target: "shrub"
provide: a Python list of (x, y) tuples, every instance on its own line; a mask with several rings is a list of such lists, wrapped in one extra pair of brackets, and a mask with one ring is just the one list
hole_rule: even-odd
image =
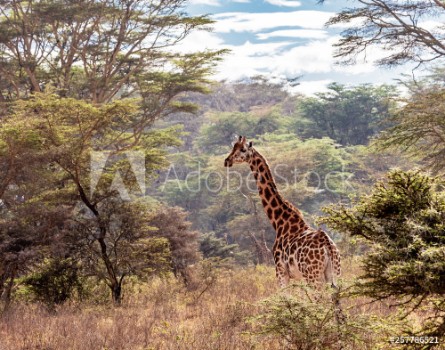
[[(445, 337), (445, 329), (445, 194), (442, 189), (444, 183), (419, 171), (392, 170), (387, 176), (387, 180), (377, 183), (370, 195), (363, 195), (353, 207), (340, 206), (325, 208), (327, 215), (321, 221), (331, 227), (352, 237), (358, 237), (368, 243), (371, 249), (363, 258), (363, 273), (355, 284), (355, 294), (370, 297), (374, 300), (390, 299), (394, 304), (408, 308), (406, 314), (420, 308), (429, 308), (429, 322), (420, 325), (417, 335)], [(429, 348), (431, 344), (424, 348)]]
[(29, 288), (33, 295), (35, 300), (39, 301), (45, 304), (51, 309), (53, 309), (55, 305), (61, 304), (72, 298), (76, 291), (82, 296), (83, 291), (83, 287), (76, 262), (69, 258), (67, 259), (48, 259), (44, 260), (37, 271), (24, 278), (23, 284)]
[(378, 349), (380, 345), (384, 348), (391, 336), (398, 334), (396, 330), (400, 323), (395, 322), (395, 326), (391, 324), (392, 320), (388, 319), (385, 323), (374, 314), (358, 313), (354, 305), (350, 308), (346, 307), (350, 301), (341, 297), (339, 303), (333, 302), (334, 298), (332, 291), (311, 289), (305, 285), (295, 285), (287, 288), (283, 293), (274, 296), (262, 302), (262, 311), (258, 316), (252, 319), (254, 326), (254, 333), (267, 336), (277, 336), (287, 349), (305, 350), (314, 349)]

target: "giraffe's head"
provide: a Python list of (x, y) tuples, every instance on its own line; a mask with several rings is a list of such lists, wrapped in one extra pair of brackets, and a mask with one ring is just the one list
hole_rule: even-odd
[(235, 163), (241, 163), (249, 161), (253, 150), (252, 146), (252, 142), (247, 142), (245, 136), (239, 136), (238, 141), (233, 145), (233, 149), (229, 155), (225, 160), (224, 165), (226, 167), (231, 167)]

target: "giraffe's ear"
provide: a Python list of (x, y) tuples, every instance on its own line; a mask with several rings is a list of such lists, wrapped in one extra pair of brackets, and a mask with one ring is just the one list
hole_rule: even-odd
[(240, 135), (240, 142), (243, 144), (245, 144), (246, 140), (246, 137), (244, 136), (241, 137)]
[(241, 142), (243, 138), (244, 137), (240, 135), (238, 141), (239, 142)]
[(253, 144), (253, 143), (251, 140), (248, 145), (248, 148), (252, 148)]

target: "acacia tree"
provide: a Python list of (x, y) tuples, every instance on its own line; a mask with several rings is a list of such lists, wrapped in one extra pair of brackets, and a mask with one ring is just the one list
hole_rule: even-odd
[[(380, 47), (384, 49), (386, 54), (377, 63), (381, 65), (395, 65), (411, 62), (422, 64), (434, 61), (440, 61), (445, 55), (445, 34), (444, 27), (438, 20), (445, 12), (445, 2), (436, 0), (421, 1), (395, 0), (391, 1), (381, 0), (357, 0), (358, 6), (343, 11), (330, 20), (328, 24), (349, 23), (350, 27), (343, 32), (343, 37), (338, 43), (336, 56), (346, 63), (354, 63), (356, 57), (371, 47)], [(399, 147), (411, 154), (424, 160), (433, 171), (439, 172), (444, 170), (445, 138), (444, 125), (442, 116), (444, 111), (443, 100), (444, 93), (443, 72), (442, 68), (435, 68), (432, 75), (419, 82), (402, 82), (411, 92), (409, 99), (401, 99), (400, 108), (388, 119), (390, 127), (380, 135), (378, 145), (382, 148)]]
[[(135, 172), (125, 153), (129, 151), (141, 151), (143, 163), (139, 165), (145, 173), (143, 178), (144, 182), (167, 163), (165, 147), (177, 144), (177, 133), (174, 129), (166, 130), (154, 130), (138, 133), (133, 128), (138, 119), (139, 109), (136, 100), (122, 100), (96, 107), (82, 101), (59, 97), (55, 95), (35, 94), (29, 100), (16, 102), (13, 115), (4, 120), (1, 129), (3, 135), (21, 135), (2, 144), (4, 154), (8, 156), (15, 148), (15, 143), (23, 145), (22, 136), (27, 138), (28, 146), (24, 156), (30, 156), (34, 151), (35, 161), (28, 164), (30, 176), (20, 181), (13, 178), (13, 186), (7, 187), (3, 198), (23, 198), (23, 203), (6, 206), (3, 218), (2, 242), (7, 242), (12, 237), (9, 222), (15, 221), (23, 209), (33, 204), (45, 212), (53, 208), (62, 212), (55, 216), (66, 215), (61, 224), (54, 220), (42, 228), (42, 215), (27, 215), (22, 218), (29, 232), (45, 230), (47, 239), (54, 239), (50, 231), (60, 226), (65, 232), (55, 231), (67, 238), (67, 246), (78, 252), (86, 247), (90, 254), (89, 270), (107, 282), (116, 304), (120, 304), (123, 278), (131, 274), (140, 274), (152, 265), (158, 264), (169, 249), (167, 240), (161, 245), (150, 239), (148, 224), (151, 217), (148, 213), (149, 205), (142, 206), (136, 202), (127, 202), (120, 190), (125, 189), (129, 196), (141, 195), (140, 182), (135, 180)], [(93, 151), (108, 159), (116, 159), (109, 164), (105, 163), (95, 186), (91, 186), (94, 162)], [(121, 182), (112, 184), (117, 175)], [(43, 244), (36, 235), (34, 239)], [(150, 259), (150, 254), (159, 258)]]
[(388, 120), (394, 124), (379, 136), (377, 145), (380, 149), (395, 148), (395, 147), (403, 149), (412, 156), (422, 159), (425, 163), (432, 171), (442, 173), (445, 167), (445, 124), (443, 116), (445, 109), (444, 99), (445, 97), (445, 92), (444, 88), (436, 89), (433, 87), (413, 94), (409, 99), (404, 100), (405, 104)]
[(240, 231), (250, 238), (253, 247), (256, 254), (256, 264), (273, 264), (273, 255), (267, 244), (266, 237), (267, 226), (268, 222), (266, 222), (265, 217), (259, 214), (257, 204), (254, 199), (251, 192), (244, 193), (240, 190), (241, 193), (249, 204), (250, 208), (250, 213), (247, 215), (239, 215), (229, 222), (227, 226), (231, 233), (231, 237), (236, 237)]
[(444, 72), (443, 68), (437, 67), (431, 70), (431, 74), (419, 81), (413, 82), (401, 82), (407, 87), (410, 94), (408, 98), (400, 98), (400, 107), (394, 111), (388, 121), (391, 126), (379, 135), (376, 145), (380, 149), (393, 149), (397, 148), (402, 149), (409, 155), (421, 160), (429, 169), (436, 173), (443, 173), (445, 166), (444, 158), (445, 152), (445, 124), (443, 118), (445, 112), (444, 95), (445, 97)]
[[(54, 206), (44, 205), (40, 202), (33, 201), (25, 202), (22, 197), (24, 192), (20, 191), (20, 188), (15, 188), (16, 193), (20, 193), (14, 201), (10, 201), (2, 207), (0, 222), (0, 295), (4, 308), (8, 307), (16, 277), (26, 275), (34, 265), (48, 256), (59, 257), (64, 256), (67, 252), (62, 238), (67, 234), (66, 220), (71, 217), (65, 206)], [(27, 197), (34, 191), (30, 190), (26, 193)]]
[(333, 83), (328, 86), (329, 92), (317, 94), (317, 98), (309, 98), (300, 102), (300, 108), (303, 116), (314, 121), (321, 131), (327, 136), (335, 140), (343, 145), (349, 145), (366, 144), (371, 137), (381, 130), (382, 126), (380, 122), (389, 116), (392, 105), (391, 99), (395, 92), (393, 87), (384, 85), (375, 87), (366, 84), (354, 87), (348, 88), (340, 84)]
[(350, 24), (348, 28), (342, 32), (342, 37), (336, 45), (337, 49), (335, 56), (345, 63), (354, 63), (357, 57), (371, 47), (382, 47), (385, 53), (376, 63), (391, 66), (411, 62), (420, 64), (442, 58), (445, 54), (445, 32), (442, 24), (433, 22), (445, 13), (445, 2), (438, 0), (424, 0), (420, 1), (400, 0), (356, 0), (357, 6), (342, 11), (328, 21), (328, 25), (343, 24)]
[(122, 297), (124, 280), (129, 276), (136, 276), (141, 280), (146, 280), (155, 273), (159, 275), (167, 273), (170, 269), (172, 257), (168, 239), (157, 232), (152, 222), (155, 216), (152, 206), (142, 198), (127, 202), (112, 196), (93, 204), (98, 215), (88, 215), (88, 210), (81, 205), (71, 218), (71, 229), (67, 235), (66, 244), (80, 260), (85, 274), (91, 274), (107, 284), (110, 289), (113, 300), (116, 304), (120, 304)]
[[(179, 87), (168, 75), (157, 76), (153, 73), (162, 71), (165, 66), (176, 62), (177, 73), (182, 72), (182, 78), (198, 73), (216, 55), (215, 53), (182, 55), (172, 53), (170, 48), (186, 37), (193, 30), (207, 27), (211, 22), (206, 16), (194, 17), (188, 16), (183, 10), (184, 0), (137, 1), (129, 0), (109, 1), (105, 0), (53, 1), (2, 1), (0, 24), (0, 74), (2, 78), (0, 101), (19, 98), (28, 95), (31, 91), (40, 92), (48, 84), (55, 86), (61, 95), (90, 100), (96, 104), (109, 101), (118, 94), (128, 96), (135, 92), (150, 90), (151, 94), (156, 94), (155, 90), (170, 93), (172, 97), (176, 95), (171, 86)], [(198, 86), (191, 82), (186, 90), (192, 90)], [(150, 80), (140, 76), (149, 73)], [(164, 84), (160, 90), (159, 82)]]
[[(0, 239), (1, 244), (22, 236), (8, 232), (8, 222), (18, 216), (23, 205), (35, 204), (42, 209), (56, 207), (65, 214), (80, 213), (81, 222), (70, 222), (63, 235), (84, 232), (98, 254), (95, 266), (110, 287), (115, 302), (120, 303), (122, 281), (125, 276), (136, 271), (136, 260), (124, 263), (120, 255), (126, 249), (117, 249), (122, 243), (139, 244), (142, 238), (136, 232), (149, 233), (133, 215), (132, 230), (120, 232), (117, 225), (118, 215), (127, 205), (118, 190), (119, 186), (142, 193), (125, 153), (132, 151), (143, 153), (147, 179), (166, 164), (165, 147), (176, 145), (178, 133), (174, 130), (152, 130), (152, 125), (156, 120), (176, 112), (194, 112), (197, 106), (177, 99), (185, 92), (206, 92), (207, 78), (222, 52), (211, 51), (182, 54), (175, 52), (174, 46), (194, 30), (207, 29), (211, 22), (206, 16), (192, 17), (183, 12), (185, 2), (181, 0), (140, 1), (128, 0), (88, 0), (70, 1), (66, 0), (20, 1), (1, 1), (0, 12), (0, 113), (4, 117), (0, 132), (0, 192), (4, 225)], [(116, 160), (112, 165), (105, 164), (94, 191), (89, 188), (93, 151)], [(40, 224), (34, 217), (26, 217), (27, 230), (21, 230), (24, 236)], [(3, 274), (6, 254), (0, 256), (0, 274), (11, 282), (15, 273)], [(121, 182), (118, 187), (112, 185), (117, 171)], [(116, 100), (136, 96), (139, 100)], [(109, 208), (115, 208), (116, 215), (111, 215)], [(13, 111), (9, 110), (10, 102), (14, 102)], [(138, 210), (137, 206), (126, 211)]]
[[(409, 313), (419, 308), (426, 307), (433, 311), (424, 321), (418, 334), (443, 337), (445, 333), (445, 262), (443, 258), (445, 253), (445, 235), (443, 229), (445, 222), (445, 195), (440, 189), (444, 184), (438, 179), (432, 178), (418, 171), (409, 171), (393, 170), (387, 176), (387, 181), (377, 183), (370, 194), (361, 196), (357, 203), (350, 208), (343, 205), (330, 207), (325, 209), (326, 216), (320, 220), (338, 231), (362, 239), (370, 245), (371, 251), (363, 258), (363, 273), (355, 283), (355, 292), (378, 300), (392, 298), (396, 304), (405, 306)], [(435, 344), (423, 345), (426, 348)]]
[[(58, 238), (66, 232), (64, 225), (67, 215), (65, 206), (42, 205), (46, 198), (42, 197), (40, 202), (27, 200), (40, 196), (48, 191), (54, 191), (54, 187), (58, 187), (58, 182), (62, 179), (56, 174), (52, 174), (51, 167), (42, 167), (37, 165), (44, 163), (45, 156), (41, 153), (38, 140), (35, 136), (35, 129), (29, 128), (29, 124), (22, 120), (3, 121), (0, 130), (0, 166), (2, 170), (0, 184), (0, 294), (7, 307), (15, 278), (19, 275), (27, 272), (32, 265), (50, 251), (59, 250), (60, 242)], [(59, 191), (57, 195), (62, 196), (63, 191)]]

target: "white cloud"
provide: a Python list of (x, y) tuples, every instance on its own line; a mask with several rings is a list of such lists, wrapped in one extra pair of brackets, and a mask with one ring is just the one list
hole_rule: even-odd
[(285, 37), (304, 38), (319, 39), (326, 38), (328, 35), (327, 31), (321, 30), (298, 29), (291, 29), (287, 30), (280, 30), (267, 33), (261, 33), (255, 34), (259, 40), (267, 40), (274, 37)]
[(327, 41), (316, 41), (303, 46), (288, 48), (291, 43), (286, 42), (257, 44), (248, 42), (242, 45), (234, 46), (228, 46), (232, 51), (219, 66), (217, 78), (221, 79), (236, 80), (260, 74), (268, 76), (283, 76), (294, 77), (301, 74), (314, 73), (326, 73), (332, 71), (333, 62), (329, 52), (331, 44)]
[[(332, 44), (337, 40), (339, 36), (320, 38), (297, 46), (293, 40), (285, 40), (277, 42), (262, 42), (258, 43), (247, 41), (240, 45), (228, 45), (218, 33), (203, 31), (197, 31), (191, 33), (187, 38), (173, 48), (175, 52), (188, 53), (209, 49), (213, 50), (226, 48), (231, 50), (216, 67), (215, 78), (219, 80), (237, 80), (250, 77), (255, 75), (293, 77), (301, 75), (310, 79), (311, 74), (323, 74), (327, 75), (342, 76), (346, 79), (355, 80), (362, 75), (369, 75), (378, 73), (377, 67), (373, 64), (373, 60), (381, 56), (385, 51), (374, 49), (368, 53), (369, 60), (350, 66), (335, 65), (335, 60), (332, 56), (333, 50)], [(310, 91), (317, 91), (314, 84), (308, 86), (306, 81), (304, 87)], [(322, 36), (323, 31), (309, 31), (313, 34)], [(380, 77), (374, 77), (379, 80), (384, 80), (385, 76)], [(316, 80), (320, 86), (322, 80)], [(298, 86), (299, 91), (303, 88)]]
[(327, 73), (333, 70), (332, 45), (332, 40), (328, 38), (327, 40), (322, 40), (312, 41), (304, 45), (295, 46), (283, 52), (274, 54), (269, 65), (270, 70), (279, 74), (287, 76), (293, 76), (312, 73)]
[(285, 49), (290, 43), (285, 42), (277, 43), (266, 43), (256, 44), (249, 42), (247, 42), (242, 45), (232, 46), (225, 46), (233, 51), (220, 63), (216, 77), (217, 79), (236, 80), (261, 74), (266, 76), (271, 74), (271, 70), (268, 68), (271, 66), (273, 58)]
[(212, 50), (225, 48), (224, 40), (214, 33), (205, 31), (194, 31), (188, 35), (185, 39), (176, 45), (172, 47), (172, 50), (176, 52), (187, 53), (192, 53), (198, 51), (203, 51), (208, 49)]
[(301, 2), (300, 1), (292, 0), (265, 0), (265, 2), (269, 3), (272, 5), (283, 7), (297, 7), (301, 6)]
[(296, 92), (309, 96), (315, 96), (316, 93), (322, 92), (326, 92), (328, 91), (327, 86), (328, 84), (332, 83), (332, 80), (325, 79), (325, 80), (303, 81), (299, 82), (301, 83), (295, 87), (290, 91), (295, 92)]
[(332, 37), (324, 39), (312, 41), (304, 45), (294, 46), (292, 42), (256, 43), (247, 42), (242, 45), (236, 45), (224, 46), (232, 50), (218, 67), (217, 79), (237, 80), (255, 75), (294, 77), (300, 75), (306, 76), (312, 74), (341, 74), (346, 77), (358, 76), (365, 74), (371, 74), (377, 70), (377, 67), (371, 62), (360, 63), (352, 66), (341, 66), (335, 64), (335, 60), (332, 55), (333, 51), (332, 44), (336, 41), (336, 37)]
[(418, 26), (426, 30), (433, 32), (440, 31), (438, 32), (443, 32), (444, 27), (444, 23), (439, 21), (431, 20), (426, 20), (419, 23), (418, 22)]
[[(373, 63), (389, 52), (379, 48), (373, 48), (366, 53), (366, 60), (363, 56), (355, 65), (349, 66), (336, 65), (333, 56), (334, 49), (332, 45), (339, 39), (339, 35), (333, 35), (324, 28), (324, 23), (333, 14), (319, 11), (296, 11), (286, 13), (282, 12), (272, 13), (221, 13), (212, 17), (217, 20), (214, 32), (200, 31), (193, 32), (183, 41), (174, 47), (175, 52), (187, 53), (210, 49), (214, 50), (226, 48), (231, 50), (218, 65), (214, 79), (232, 81), (259, 75), (263, 75), (267, 77), (294, 77), (303, 75), (301, 85), (291, 89), (311, 96), (316, 92), (325, 91), (327, 84), (333, 81), (338, 81), (342, 83), (370, 81), (378, 83), (388, 81), (394, 76), (386, 71), (382, 73)], [(226, 35), (231, 32), (236, 32), (237, 42), (242, 38), (246, 41), (242, 44), (232, 44), (233, 35)], [(294, 40), (299, 37), (305, 40)], [(246, 0), (230, 0), (234, 1), (248, 1)]]
[(269, 29), (274, 29), (287, 26), (294, 27), (298, 27), (306, 29), (323, 29), (325, 24), (333, 14), (329, 12), (315, 11), (293, 11), (289, 12), (255, 13), (238, 12), (217, 14), (211, 17), (216, 20), (214, 27), (215, 32), (223, 33), (236, 32), (258, 32)]
[(263, 43), (258, 44), (247, 41), (243, 45), (237, 46), (231, 46), (230, 48), (238, 54), (244, 55), (248, 55), (253, 57), (257, 57), (263, 55), (269, 56), (275, 53), (281, 52), (285, 47), (291, 44), (291, 42), (287, 42)]

